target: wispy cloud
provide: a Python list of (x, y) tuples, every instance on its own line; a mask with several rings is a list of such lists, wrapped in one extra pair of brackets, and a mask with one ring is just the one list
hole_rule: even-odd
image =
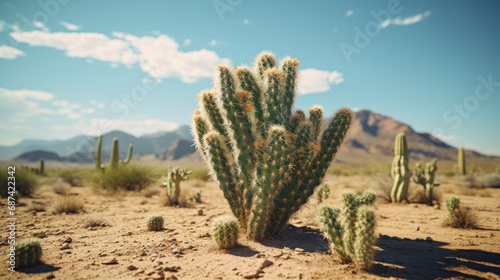
[(245, 24), (246, 25), (250, 23), (250, 20), (246, 19), (244, 21), (243, 19), (243, 24)]
[(213, 39), (209, 42), (209, 46), (215, 46), (219, 44), (217, 41), (218, 40)]
[(37, 28), (45, 32), (49, 32), (50, 31), (46, 25), (42, 22), (38, 21), (34, 21), (36, 22), (33, 22), (33, 25)]
[(346, 17), (349, 17), (353, 15), (354, 14), (354, 10), (348, 10), (346, 13)]
[(156, 78), (163, 78), (178, 77), (184, 82), (189, 83), (196, 82), (199, 78), (212, 77), (216, 66), (220, 63), (229, 63), (228, 59), (220, 58), (215, 52), (204, 49), (187, 52), (179, 51), (179, 44), (173, 39), (165, 35), (137, 37), (133, 35), (116, 32), (112, 33), (115, 38), (110, 38), (104, 34), (98, 33), (59, 32), (53, 33), (41, 31), (29, 31), (25, 32), (17, 31), (10, 33), (10, 36), (17, 41), (34, 46), (41, 46), (50, 47), (64, 51), (68, 57), (76, 57), (88, 59), (92, 59), (129, 66), (138, 64), (143, 71)]
[(192, 40), (190, 39), (186, 39), (183, 41), (183, 45), (185, 46), (189, 46), (191, 44)]
[(437, 133), (439, 134), (434, 134), (434, 136), (445, 142), (455, 140), (456, 138), (456, 136), (454, 135), (448, 135), (441, 133)]
[(73, 24), (63, 21), (61, 21), (60, 24), (66, 28), (68, 30), (72, 31), (76, 31), (80, 29), (81, 27), (77, 25)]
[(331, 86), (339, 84), (344, 81), (342, 74), (336, 71), (328, 72), (330, 71), (319, 70), (311, 68), (299, 71), (298, 82), (298, 94), (308, 94), (325, 92), (331, 89)]
[(101, 109), (105, 108), (105, 104), (104, 103), (100, 103), (93, 99), (89, 101), (90, 104), (95, 106), (97, 108)]
[(405, 18), (397, 17), (393, 19), (388, 19), (379, 24), (381, 28), (385, 28), (389, 26), (390, 25), (395, 25), (404, 26), (414, 24), (419, 22), (427, 18), (431, 15), (431, 11), (427, 11), (424, 13), (420, 13), (413, 16), (407, 17)]
[(8, 121), (14, 118), (22, 118), (36, 116), (44, 114), (52, 114), (53, 112), (49, 109), (42, 107), (42, 105), (46, 105), (46, 103), (54, 98), (53, 94), (48, 92), (22, 89), (23, 90), (11, 90), (3, 88), (0, 88), (0, 100), (3, 100), (0, 104), (0, 110), (2, 113), (0, 117), (1, 123), (8, 123)]
[[(95, 118), (91, 120), (90, 125), (86, 125), (81, 123), (75, 124), (74, 128), (89, 134), (92, 135), (97, 135), (108, 132), (114, 130), (119, 130), (139, 136), (146, 134), (154, 133), (160, 131), (170, 131), (174, 130), (180, 126), (173, 122), (156, 119), (132, 120), (114, 119)], [(103, 128), (106, 128), (106, 131), (103, 131)]]
[(25, 56), (25, 54), (24, 52), (20, 50), (6, 45), (2, 45), (1, 47), (0, 45), (0, 58), (7, 59), (11, 59), (9, 60), (15, 59), (20, 56)]

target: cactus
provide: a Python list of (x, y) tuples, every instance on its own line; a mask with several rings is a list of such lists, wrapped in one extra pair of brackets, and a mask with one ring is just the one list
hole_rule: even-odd
[(32, 266), (41, 263), (42, 249), (40, 243), (37, 239), (27, 239), (19, 242), (15, 247), (15, 252), (16, 266), (20, 268), (25, 267)]
[(428, 204), (432, 206), (434, 197), (433, 196), (433, 189), (436, 185), (434, 183), (435, 173), (437, 169), (437, 158), (434, 158), (432, 161), (427, 163), (423, 169), (420, 165), (421, 164), (417, 164), (413, 178), (415, 183), (421, 184), (424, 188), (426, 199), (427, 197)]
[(148, 217), (147, 224), (148, 230), (151, 231), (160, 231), (163, 229), (164, 221), (163, 217), (155, 214)]
[(323, 111), (320, 106), (313, 106), (309, 111), (309, 118), (301, 111), (292, 112), (296, 91), (296, 81), (298, 60), (294, 58), (284, 58), (278, 66), (272, 53), (264, 52), (257, 57), (253, 71), (246, 67), (238, 67), (231, 69), (226, 66), (218, 66), (214, 89), (202, 91), (198, 96), (201, 109), (196, 110), (193, 117), (193, 134), (198, 149), (209, 166), (211, 176), (218, 182), (229, 205), (241, 228), (251, 239), (258, 240), (270, 237), (284, 230), (290, 217), (304, 205), (322, 180), (329, 166), (340, 146), (350, 126), (352, 118), (352, 110), (342, 109), (337, 112), (323, 135), (319, 137)]
[(163, 182), (163, 186), (167, 187), (166, 188), (167, 196), (170, 205), (178, 205), (179, 203), (180, 188), (180, 184), (182, 180), (187, 180), (187, 176), (192, 173), (192, 171), (184, 168), (179, 168), (177, 167), (173, 168), (169, 167), (167, 173), (167, 181)]
[(39, 160), (40, 168), (39, 167), (39, 172), (40, 174), (44, 174), (44, 165), (45, 167), (44, 163), (44, 159), (43, 158)]
[(405, 134), (400, 132), (396, 137), (395, 142), (395, 146), (394, 150), (395, 156), (392, 163), (391, 174), (394, 181), (393, 186), (391, 190), (391, 201), (395, 203), (399, 203), (403, 201), (403, 200), (407, 200), (409, 180), (410, 180), (411, 173), (408, 167), (409, 162), (408, 153), (408, 149)]
[(317, 198), (320, 204), (322, 201), (328, 198), (330, 193), (330, 190), (328, 184), (325, 183), (323, 186), (318, 189), (317, 194)]
[(220, 249), (228, 249), (232, 247), (237, 243), (239, 231), (237, 222), (235, 218), (231, 216), (223, 216), (215, 219), (213, 223), (213, 236), (214, 240)]
[(455, 212), (459, 209), (460, 200), (458, 198), (454, 197), (450, 197), (446, 202), (446, 206), (450, 216), (453, 216)]
[(192, 201), (198, 203), (202, 202), (201, 201), (201, 191), (198, 192), (192, 195), (191, 200)]
[[(131, 159), (133, 150), (133, 146), (131, 143), (129, 146), (128, 154), (125, 160), (121, 162), (119, 160), (119, 156), (118, 139), (114, 137), (112, 144), (111, 154), (110, 159), (110, 164), (111, 169), (115, 169), (119, 167), (120, 163), (124, 165), (129, 163)], [(105, 171), (105, 167), (101, 162), (102, 135), (100, 135), (98, 139), (97, 149), (96, 152), (95, 163), (96, 169), (103, 172)]]
[(465, 153), (463, 147), (459, 147), (458, 150), (458, 156), (457, 171), (457, 175), (466, 175), (466, 168), (465, 157)]
[(376, 196), (372, 191), (366, 191), (361, 197), (350, 191), (341, 195), (342, 210), (335, 208), (324, 206), (319, 209), (320, 222), (323, 226), (325, 234), (331, 242), (332, 251), (336, 252), (344, 263), (354, 262), (362, 269), (369, 270), (373, 261), (375, 251), (374, 247), (376, 239), (374, 235), (375, 217), (373, 206)]

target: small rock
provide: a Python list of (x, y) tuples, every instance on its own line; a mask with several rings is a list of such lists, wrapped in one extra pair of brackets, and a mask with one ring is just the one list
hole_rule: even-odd
[(116, 258), (110, 258), (106, 260), (101, 263), (107, 265), (118, 264), (118, 262)]
[(416, 231), (420, 231), (418, 230), (421, 228), (417, 227)]
[(265, 260), (261, 263), (260, 268), (261, 270), (274, 264), (273, 262), (268, 260)]
[(256, 279), (262, 277), (260, 274), (261, 272), (259, 269), (256, 273), (250, 274), (243, 276), (244, 279)]
[(70, 244), (68, 243), (64, 243), (60, 248), (60, 250), (64, 250), (71, 249)]
[(254, 257), (259, 258), (265, 257), (265, 254), (264, 253), (260, 253), (258, 254)]
[(165, 271), (172, 272), (176, 272), (180, 269), (182, 268), (179, 266), (174, 266), (170, 267), (166, 266), (164, 269)]
[(139, 269), (137, 267), (133, 265), (129, 265), (128, 267), (127, 265), (127, 269), (131, 271)]
[(73, 241), (71, 237), (67, 237), (63, 242), (64, 243), (72, 243), (72, 241)]
[(170, 276), (164, 279), (168, 280), (178, 280), (178, 278), (174, 275), (170, 275)]
[(38, 232), (32, 235), (35, 237), (40, 238), (45, 238), (48, 236), (43, 232)]
[(51, 274), (45, 277), (47, 278), (44, 279), (53, 279), (56, 277), (52, 274)]
[(300, 253), (304, 252), (304, 249), (300, 248), (295, 248), (295, 251)]
[(426, 237), (426, 239), (424, 239), (428, 242), (433, 242), (433, 239), (430, 237)]
[(201, 216), (203, 215), (203, 210), (201, 209), (199, 210), (198, 211), (198, 215)]

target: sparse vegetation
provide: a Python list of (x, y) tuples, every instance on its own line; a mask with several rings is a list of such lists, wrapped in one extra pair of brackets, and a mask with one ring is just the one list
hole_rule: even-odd
[(46, 204), (42, 202), (34, 201), (30, 201), (27, 206), (27, 210), (30, 212), (41, 212), (46, 211)]
[(54, 183), (53, 188), (54, 193), (61, 195), (66, 195), (69, 191), (69, 187), (63, 182), (58, 180)]
[(99, 189), (113, 193), (119, 190), (132, 191), (140, 191), (152, 183), (158, 176), (154, 169), (146, 165), (132, 164), (128, 164), (126, 165), (120, 165), (119, 167), (102, 172), (98, 172), (93, 178), (93, 184)]
[(84, 182), (84, 175), (86, 175), (84, 170), (78, 169), (63, 169), (54, 172), (56, 176), (61, 178), (64, 182), (68, 183), (70, 186), (75, 187), (83, 186)]
[(192, 179), (198, 179), (206, 182), (210, 180), (210, 176), (207, 170), (205, 169), (194, 169), (191, 174), (190, 177)]
[(457, 197), (452, 197), (446, 201), (446, 205), (448, 212), (448, 218), (444, 225), (450, 226), (456, 228), (465, 228), (463, 229), (469, 228), (473, 229), (478, 227), (478, 218), (476, 214), (472, 209), (468, 208), (462, 208), (460, 205), (460, 201)]
[(190, 200), (196, 203), (198, 203), (202, 202), (201, 197), (201, 191), (200, 191), (198, 192), (197, 192), (191, 196)]
[(500, 174), (491, 173), (489, 174), (483, 174), (472, 177), (471, 183), (471, 187), (474, 188), (500, 188)]
[(319, 203), (321, 203), (324, 201), (322, 200), (328, 199), (330, 194), (330, 190), (329, 185), (325, 183), (317, 190), (317, 194), (316, 195)]
[(392, 201), (391, 198), (391, 192), (393, 184), (393, 180), (390, 175), (383, 173), (379, 173), (379, 174), (374, 176), (370, 176), (370, 186), (376, 191), (377, 195), (378, 198), (382, 201), (389, 203)]
[(110, 225), (106, 222), (106, 220), (100, 217), (96, 217), (92, 216), (91, 217), (87, 217), (83, 222), (83, 226), (86, 228), (105, 227)]
[(65, 213), (68, 214), (74, 214), (82, 212), (84, 208), (82, 203), (81, 200), (73, 196), (69, 195), (64, 195), (63, 197), (55, 201), (54, 205), (53, 206), (53, 212), (57, 214)]
[(173, 168), (169, 167), (167, 173), (167, 181), (163, 182), (163, 186), (165, 186), (166, 190), (166, 194), (169, 201), (168, 205), (179, 205), (179, 196), (181, 192), (180, 185), (181, 181), (187, 180), (187, 176), (191, 174), (192, 171), (184, 168), (175, 167)]
[[(9, 196), (9, 186), (15, 186), (16, 193), (20, 197), (31, 197), (39, 185), (39, 181), (36, 175), (24, 168), (20, 168), (16, 166), (15, 171), (12, 176), (8, 173), (12, 171), (8, 166), (2, 166), (0, 169), (0, 194), (3, 198)], [(9, 179), (9, 177), (15, 177), (15, 184), (8, 184), (13, 181), (13, 179)]]

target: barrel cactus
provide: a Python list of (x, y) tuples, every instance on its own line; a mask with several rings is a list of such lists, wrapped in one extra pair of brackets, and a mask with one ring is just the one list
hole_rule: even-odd
[[(134, 145), (130, 144), (128, 152), (128, 154), (125, 160), (121, 162), (119, 160), (119, 154), (118, 139), (114, 137), (112, 144), (111, 154), (110, 159), (110, 168), (113, 169), (119, 167), (119, 164), (127, 164), (129, 163), (132, 156), (133, 146)], [(96, 152), (95, 163), (96, 169), (103, 172), (105, 171), (105, 167), (101, 162), (101, 155), (102, 139), (102, 135), (100, 135), (98, 139), (97, 149)]]
[(408, 193), (408, 189), (411, 173), (408, 166), (409, 163), (408, 150), (405, 134), (400, 132), (396, 137), (395, 141), (395, 145), (394, 152), (395, 156), (392, 163), (391, 172), (392, 177), (394, 181), (393, 186), (391, 190), (391, 201), (397, 203), (407, 200)]
[(257, 240), (270, 237), (283, 231), (290, 217), (304, 205), (322, 180), (329, 166), (345, 137), (352, 121), (352, 111), (348, 109), (340, 109), (334, 116), (325, 132), (319, 137), (324, 112), (320, 106), (313, 106), (309, 111), (309, 119), (303, 111), (291, 112), (295, 97), (298, 60), (294, 58), (284, 58), (279, 66), (271, 52), (263, 52), (256, 58), (255, 67), (251, 69), (242, 66), (231, 69), (227, 66), (218, 66), (213, 89), (202, 91), (198, 96), (201, 108), (193, 113), (193, 135), (198, 149), (209, 166), (211, 176), (218, 182), (228, 203), (242, 230), (251, 238)]
[(228, 249), (232, 247), (237, 243), (239, 232), (238, 226), (237, 222), (235, 218), (231, 216), (223, 216), (215, 219), (213, 223), (213, 236), (214, 240), (219, 248), (220, 249)]
[(193, 170), (189, 170), (184, 168), (175, 167), (173, 168), (169, 167), (167, 173), (167, 180), (163, 184), (166, 188), (167, 195), (168, 201), (170, 205), (179, 205), (180, 185), (181, 181), (187, 180), (187, 176), (191, 174)]
[(424, 187), (425, 195), (427, 199), (429, 205), (433, 205), (434, 195), (433, 197), (434, 190), (433, 190), (436, 185), (434, 183), (435, 173), (437, 169), (437, 158), (434, 158), (432, 161), (427, 163), (423, 169), (419, 163), (414, 172), (413, 178), (415, 182), (423, 186)]
[(19, 242), (15, 247), (15, 252), (16, 266), (20, 268), (25, 267), (32, 266), (41, 263), (42, 249), (40, 243), (37, 239), (27, 239)]
[(164, 220), (162, 216), (160, 215), (156, 215), (156, 214), (148, 217), (147, 224), (148, 230), (151, 231), (159, 231), (163, 230)]
[(336, 252), (343, 263), (353, 262), (362, 269), (366, 270), (370, 270), (373, 260), (375, 252), (374, 248), (376, 239), (374, 234), (375, 222), (375, 216), (373, 206), (376, 196), (372, 191), (366, 191), (360, 196), (352, 192), (343, 193), (341, 197), (342, 209), (328, 207), (324, 206), (319, 209), (320, 222), (322, 225), (326, 236), (331, 242), (332, 251)]

